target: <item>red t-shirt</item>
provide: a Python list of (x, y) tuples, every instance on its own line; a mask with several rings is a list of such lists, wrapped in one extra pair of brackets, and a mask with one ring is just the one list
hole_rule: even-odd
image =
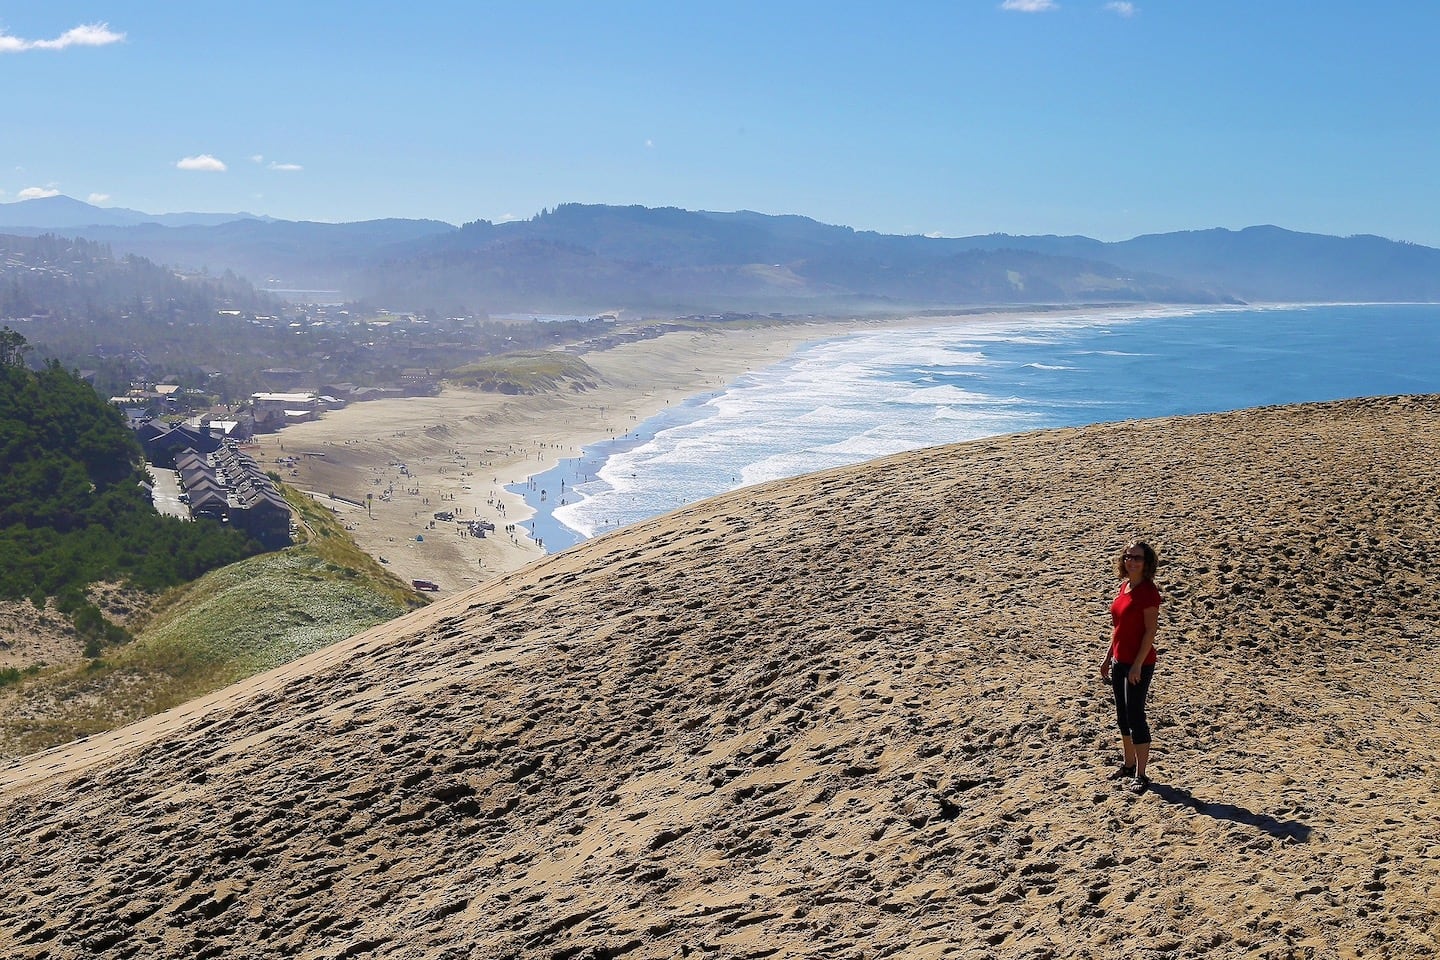
[[(1145, 581), (1127, 592), (1125, 588), (1127, 581), (1122, 581), (1120, 590), (1111, 607), (1112, 623), (1115, 627), (1110, 652), (1111, 659), (1117, 663), (1132, 664), (1145, 634), (1144, 610), (1153, 607), (1158, 608), (1163, 601), (1158, 589), (1151, 581)], [(1144, 663), (1151, 664), (1157, 662), (1153, 642)]]

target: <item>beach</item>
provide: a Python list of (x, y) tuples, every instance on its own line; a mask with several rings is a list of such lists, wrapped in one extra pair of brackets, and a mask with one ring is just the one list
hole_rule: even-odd
[[(1430, 958), (1440, 949), (1440, 539), (1440, 395), (1328, 402), (1033, 432), (934, 448), (739, 490), (589, 541), (169, 713), (1, 767), (0, 945), (8, 957), (455, 957), (883, 956), (1005, 958)], [(1158, 547), (1162, 595), (1149, 791), (1135, 795), (1109, 777), (1120, 757), (1112, 703), (1099, 677), (1119, 549), (1138, 535)]]
[[(601, 378), (593, 388), (514, 396), (446, 386), (439, 396), (360, 402), (258, 438), (250, 451), (263, 466), (337, 511), (362, 549), (382, 560), (402, 581), (430, 580), (444, 596), (512, 571), (542, 556), (547, 551), (531, 537), (526, 522), (535, 512), (521, 494), (507, 490), (580, 453), (586, 445), (626, 435), (654, 415), (786, 358), (801, 344), (859, 333), (944, 325), (948, 318), (928, 316), (886, 319), (830, 319), (736, 326), (717, 323), (580, 354)], [(1013, 311), (950, 318), (971, 328), (1026, 323), (1026, 313)], [(1174, 315), (1176, 307), (1087, 311), (1133, 317)], [(495, 526), (482, 538), (471, 535), (471, 521)], [(436, 519), (436, 513), (454, 514), (454, 519)], [(1035, 311), (1037, 319), (1053, 312)]]
[[(1434, 357), (1440, 355), (1440, 325), (1433, 305), (1275, 305), (1177, 310), (1171, 313), (1076, 309), (969, 322), (961, 316), (937, 325), (893, 327), (804, 344), (783, 361), (753, 372), (645, 422), (637, 435), (588, 447), (582, 459), (566, 461), (531, 484), (526, 496), (547, 539), (561, 546), (746, 485), (868, 460), (898, 452), (1032, 430), (1365, 396), (1428, 393), (1440, 388)], [(539, 499), (540, 491), (562, 488), (562, 504)]]
[[(746, 372), (781, 360), (803, 342), (877, 328), (877, 320), (821, 320), (767, 325), (678, 331), (581, 355), (602, 379), (593, 389), (515, 396), (447, 386), (440, 395), (357, 403), (272, 434), (258, 436), (250, 453), (290, 485), (312, 494), (342, 517), (358, 545), (405, 581), (427, 580), (440, 586), (439, 595), (451, 594), (521, 567), (546, 553), (523, 525), (534, 512), (519, 494), (506, 490), (579, 453), (586, 444), (623, 435), (653, 415), (692, 396), (718, 388)], [(469, 535), (470, 520), (494, 525), (483, 538)], [(436, 520), (434, 514), (449, 512), (455, 520)]]

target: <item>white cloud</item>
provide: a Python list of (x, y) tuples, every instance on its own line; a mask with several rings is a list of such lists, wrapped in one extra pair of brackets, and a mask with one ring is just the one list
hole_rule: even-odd
[(256, 164), (266, 164), (267, 168), (274, 171), (289, 172), (297, 172), (303, 170), (303, 166), (299, 164), (274, 161), (272, 160), (267, 165), (263, 154), (255, 154), (250, 156), (250, 160)]
[(1114, 0), (1105, 4), (1104, 9), (1113, 12), (1122, 17), (1128, 18), (1133, 16), (1138, 12), (1134, 3), (1127, 0)]
[(94, 23), (75, 27), (52, 40), (28, 40), (0, 32), (0, 53), (13, 53), (39, 49), (48, 50), (60, 50), (75, 46), (101, 46), (122, 42), (127, 38), (125, 34), (112, 31), (107, 23)]
[(195, 156), (183, 158), (174, 165), (182, 170), (216, 172), (225, 172), (228, 168), (224, 162), (209, 154), (202, 154)]
[(29, 187), (20, 191), (17, 195), (19, 199), (24, 200), (53, 197), (59, 195), (60, 191), (58, 189), (46, 187)]
[(108, 194), (96, 192), (89, 194), (87, 200), (91, 205), (98, 205), (108, 202), (112, 197)]
[(647, 139), (644, 144), (647, 149), (654, 149), (654, 143), (653, 139)]
[(1052, 0), (1004, 0), (1000, 9), (1028, 13), (1034, 13), (1051, 11), (1059, 9), (1059, 5)]

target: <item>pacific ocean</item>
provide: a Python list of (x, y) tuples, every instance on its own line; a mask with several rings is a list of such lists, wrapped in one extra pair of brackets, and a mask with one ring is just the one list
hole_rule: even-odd
[(1323, 305), (1190, 311), (1142, 317), (1113, 310), (990, 321), (958, 319), (925, 327), (893, 328), (811, 343), (781, 362), (665, 412), (621, 438), (594, 445), (519, 489), (538, 513), (523, 525), (552, 552), (593, 536), (741, 486), (853, 463), (908, 449), (1029, 430), (1372, 395), (1440, 392), (1440, 305), (1399, 305)]

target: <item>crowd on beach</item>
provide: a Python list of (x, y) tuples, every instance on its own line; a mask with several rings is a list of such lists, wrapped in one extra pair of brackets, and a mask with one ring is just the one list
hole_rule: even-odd
[[(537, 439), (529, 443), (476, 447), (450, 445), (435, 452), (422, 452), (430, 427), (423, 427), (413, 432), (321, 442), (312, 449), (287, 451), (277, 438), (273, 461), (285, 460), (287, 479), (346, 515), (345, 524), (362, 548), (381, 558), (404, 579), (439, 580), (445, 592), (457, 590), (526, 563), (544, 551), (544, 540), (523, 522), (532, 511), (522, 495), (506, 489), (512, 484), (526, 482), (551, 459), (571, 451)], [(476, 476), (489, 473), (489, 484)]]

